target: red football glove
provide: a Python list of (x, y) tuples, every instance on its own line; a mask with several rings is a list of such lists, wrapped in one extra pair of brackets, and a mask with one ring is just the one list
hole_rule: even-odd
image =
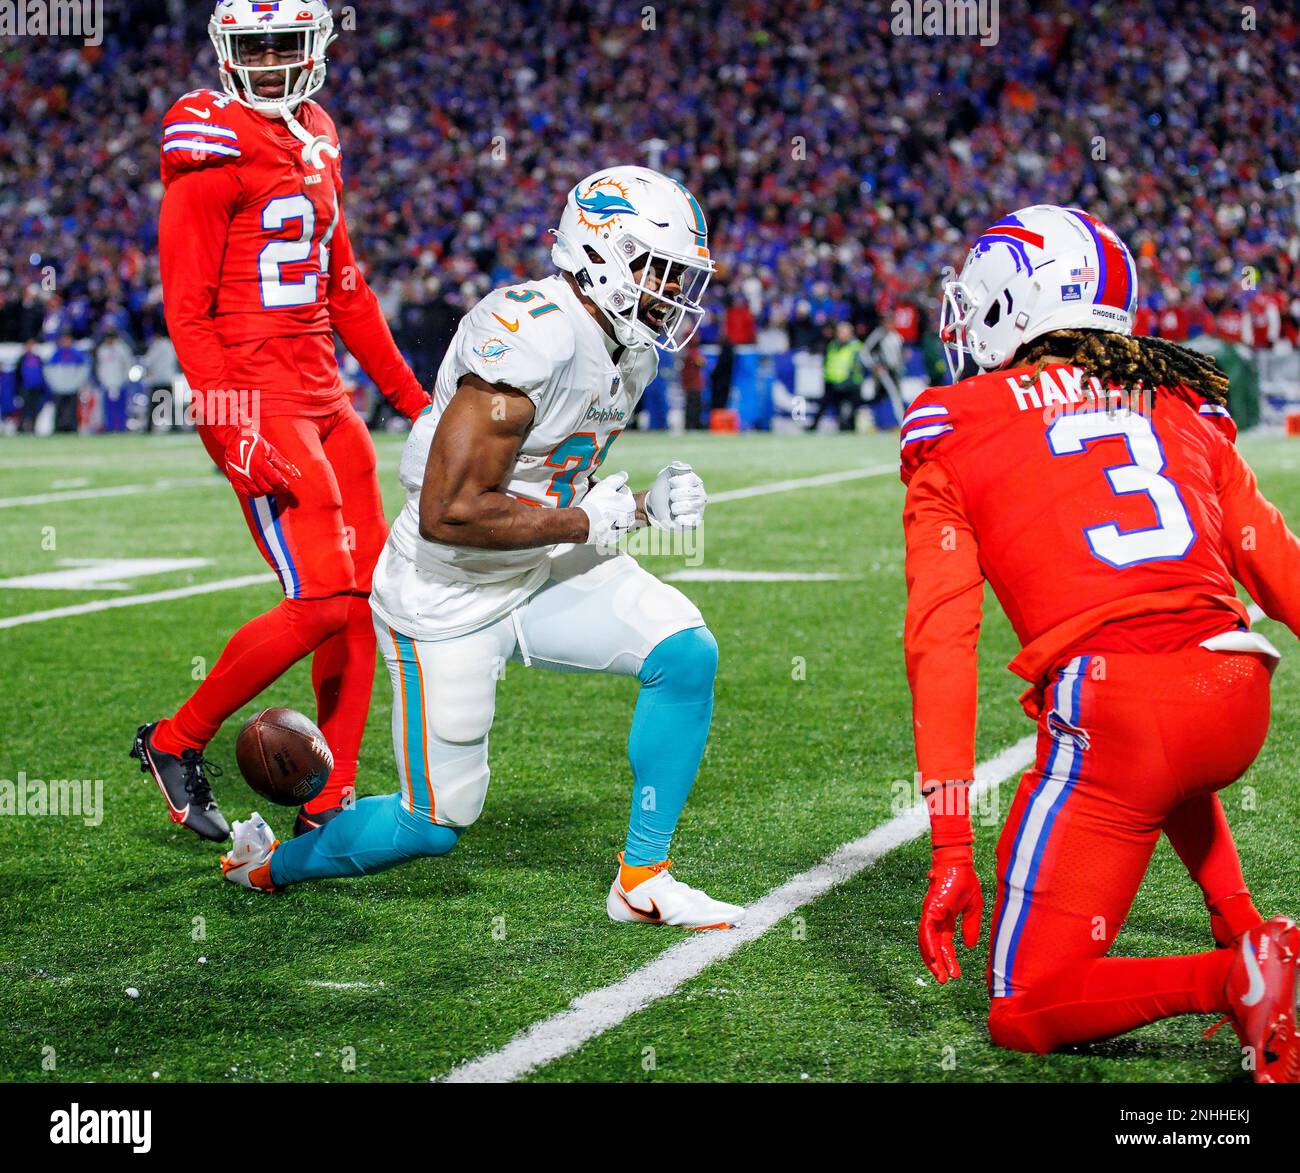
[(922, 908), (918, 938), (919, 949), (925, 963), (941, 985), (962, 975), (954, 947), (954, 937), (959, 916), (962, 921), (962, 941), (968, 950), (979, 943), (983, 908), (982, 893), (969, 848), (939, 848), (934, 851), (928, 889)]
[(301, 472), (258, 433), (250, 429), (241, 429), (230, 442), (225, 451), (224, 471), (237, 493), (246, 497), (258, 497), (289, 490), (293, 481), (301, 477)]

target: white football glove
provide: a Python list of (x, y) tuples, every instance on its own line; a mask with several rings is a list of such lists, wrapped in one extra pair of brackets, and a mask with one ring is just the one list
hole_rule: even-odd
[(589, 530), (586, 543), (603, 547), (614, 547), (622, 535), (633, 529), (636, 523), (636, 499), (627, 485), (628, 477), (627, 472), (620, 472), (596, 483), (577, 504), (589, 517)]
[(702, 479), (685, 462), (674, 462), (660, 472), (646, 495), (646, 513), (653, 526), (664, 529), (692, 529), (700, 526), (708, 499)]

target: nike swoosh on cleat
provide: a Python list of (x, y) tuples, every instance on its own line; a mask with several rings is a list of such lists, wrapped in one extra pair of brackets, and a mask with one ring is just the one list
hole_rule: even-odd
[(187, 804), (182, 810), (174, 807), (167, 792), (166, 788), (160, 775), (153, 763), (146, 747), (146, 760), (150, 773), (153, 778), (169, 808), (171, 818), (173, 822), (184, 825), (189, 813), (191, 804)]
[(650, 907), (653, 912), (652, 914), (636, 907), (631, 904), (621, 890), (617, 893), (628, 909), (638, 916), (647, 921), (654, 923), (662, 923), (662, 914), (653, 900), (650, 901)]
[(1258, 1004), (1263, 997), (1266, 989), (1266, 984), (1253, 946), (1248, 933), (1242, 936), (1242, 955), (1249, 979), (1249, 989), (1239, 998), (1243, 1005), (1252, 1007)]

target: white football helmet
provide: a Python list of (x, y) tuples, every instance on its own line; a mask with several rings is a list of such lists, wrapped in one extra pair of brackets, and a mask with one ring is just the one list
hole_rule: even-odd
[[(323, 87), (327, 68), (327, 48), (335, 38), (333, 17), (321, 0), (219, 0), (209, 23), (209, 35), (218, 55), (223, 90), (241, 104), (265, 114), (279, 114), (284, 107), (293, 110)], [(296, 50), (296, 60), (290, 63), (266, 66), (243, 63), (254, 58), (248, 50), (258, 41), (269, 36), (282, 39)], [(280, 95), (270, 98), (258, 96), (255, 81), (267, 73), (281, 74), (283, 83)]]
[(1038, 204), (1012, 213), (992, 225), (976, 240), (957, 279), (945, 283), (939, 331), (951, 377), (959, 380), (967, 353), (983, 371), (996, 370), (1009, 364), (1023, 344), (1056, 329), (1082, 328), (1132, 334), (1138, 291), (1136, 268), (1131, 253), (1114, 232), (1099, 220), (1077, 209)]
[(653, 346), (669, 354), (684, 349), (705, 315), (700, 301), (716, 266), (710, 257), (706, 221), (699, 203), (683, 185), (654, 170), (639, 166), (618, 166), (588, 176), (569, 193), (552, 252), (555, 266), (574, 275), (581, 292), (598, 305), (612, 326), (617, 342), (630, 349), (646, 350)]

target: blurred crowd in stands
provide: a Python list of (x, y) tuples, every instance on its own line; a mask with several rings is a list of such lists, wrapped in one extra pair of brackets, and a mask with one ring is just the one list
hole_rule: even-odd
[[(703, 345), (788, 350), (825, 349), (842, 322), (863, 342), (884, 325), (941, 381), (933, 332), (944, 267), (960, 267), (970, 238), (1004, 212), (1035, 201), (1082, 205), (1112, 224), (1140, 259), (1140, 331), (1181, 340), (1210, 333), (1270, 355), (1295, 348), (1300, 327), (1300, 193), (1285, 184), (1300, 168), (1300, 9), (1260, 4), (1252, 30), (1239, 6), (1170, 0), (1002, 2), (998, 45), (981, 48), (976, 37), (894, 37), (884, 0), (740, 0), (650, 5), (622, 0), (512, 0), (508, 3), (387, 0), (334, 9), (342, 27), (322, 96), (342, 134), (352, 236), (402, 347), (428, 382), (462, 312), (491, 287), (548, 270), (551, 228), (570, 184), (603, 162), (641, 161), (673, 173), (695, 191), (707, 212), (720, 268)], [(35, 361), (29, 346), (12, 385), (26, 387), (81, 342), (87, 383), (109, 391), (128, 350), (140, 365), (165, 333), (156, 251), (159, 119), (181, 92), (218, 84), (205, 26), (209, 5), (188, 0), (138, 0), (109, 13), (104, 45), (25, 37), (0, 48), (0, 342), (43, 344)]]

